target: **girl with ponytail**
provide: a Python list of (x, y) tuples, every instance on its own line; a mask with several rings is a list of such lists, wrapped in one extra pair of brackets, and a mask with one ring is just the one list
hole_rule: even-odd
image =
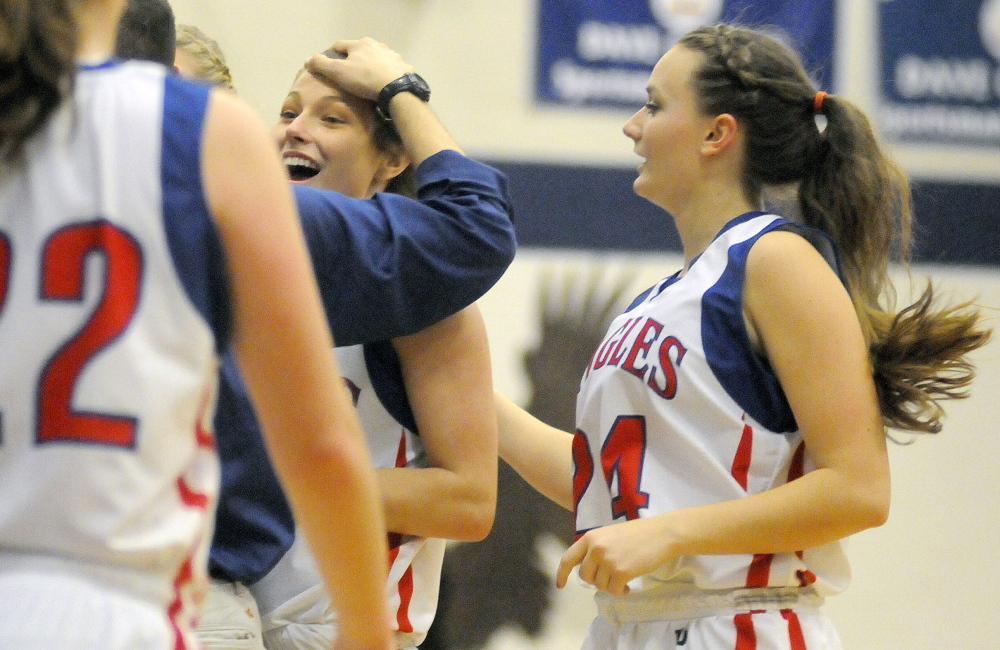
[[(967, 355), (989, 339), (974, 305), (941, 306), (930, 285), (913, 305), (897, 310), (887, 270), (894, 256), (906, 262), (911, 242), (910, 194), (905, 173), (883, 153), (864, 113), (844, 98), (816, 91), (792, 49), (759, 32), (724, 24), (691, 31), (660, 59), (648, 80), (649, 101), (623, 127), (642, 161), (633, 190), (668, 212), (682, 237), (684, 266), (643, 293), (614, 321), (584, 374), (577, 402), (577, 430), (572, 434), (547, 427), (498, 394), (501, 456), (538, 489), (576, 514), (577, 541), (564, 554), (556, 575), (560, 587), (578, 565), (580, 579), (596, 588), (597, 611), (585, 648), (838, 649), (838, 635), (819, 609), (825, 597), (846, 589), (851, 574), (839, 540), (887, 520), (890, 496), (886, 427), (934, 433), (941, 429), (940, 399), (964, 397), (974, 371)], [(790, 185), (798, 188), (798, 216), (786, 219), (763, 211), (765, 191)]]

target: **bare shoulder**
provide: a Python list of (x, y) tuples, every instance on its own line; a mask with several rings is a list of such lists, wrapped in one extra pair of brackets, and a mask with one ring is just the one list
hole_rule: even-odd
[(267, 129), (262, 119), (250, 105), (232, 93), (221, 90), (213, 90), (206, 119), (207, 136), (205, 142), (216, 139), (229, 150), (237, 150), (243, 146), (256, 144), (259, 137), (267, 134)]
[(242, 116), (248, 117), (252, 117), (259, 120), (255, 112), (247, 102), (231, 92), (226, 91), (222, 89), (212, 89), (211, 94), (211, 109), (225, 116), (238, 118)]
[(274, 201), (291, 202), (291, 191), (275, 145), (262, 119), (250, 105), (229, 92), (217, 90), (212, 93), (207, 117), (203, 151), (203, 173), (207, 195), (217, 218), (226, 219), (236, 213), (260, 213), (275, 209)]
[(813, 244), (803, 237), (791, 231), (777, 230), (762, 235), (751, 249), (747, 262), (748, 272), (752, 271), (765, 274), (786, 272), (791, 274), (815, 265), (833, 272), (829, 265)]
[(834, 270), (812, 243), (796, 233), (787, 231), (774, 231), (761, 236), (751, 249), (747, 259), (746, 272), (748, 286), (763, 285), (773, 289), (784, 287), (793, 290), (797, 287), (822, 286), (843, 287), (842, 283)]
[(853, 309), (848, 292), (834, 270), (810, 242), (793, 232), (777, 231), (763, 235), (752, 247), (747, 260), (744, 299), (744, 306), (748, 319), (757, 327), (765, 320), (800, 321), (807, 318), (854, 318)]

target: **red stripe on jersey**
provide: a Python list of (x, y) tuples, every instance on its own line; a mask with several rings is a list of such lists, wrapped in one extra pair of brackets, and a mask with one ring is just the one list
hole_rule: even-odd
[(214, 450), (215, 446), (214, 436), (210, 430), (204, 428), (200, 421), (195, 431), (196, 437), (196, 441), (199, 448)]
[(413, 633), (413, 626), (408, 616), (409, 607), (412, 599), (414, 587), (413, 578), (412, 566), (408, 566), (401, 577), (398, 586), (398, 590), (400, 598), (400, 604), (396, 618), (399, 631), (405, 633)]
[(768, 586), (769, 580), (769, 574), (774, 555), (772, 554), (755, 554), (747, 573), (746, 587), (764, 587)]
[(10, 244), (6, 236), (0, 233), (0, 311), (2, 311), (6, 297), (9, 281), (11, 261)]
[(395, 463), (395, 467), (400, 468), (405, 467), (407, 463), (406, 435), (405, 430), (401, 430), (400, 440)]
[(788, 623), (789, 632), (790, 650), (807, 650), (807, 648), (799, 619), (797, 615), (793, 610), (785, 609), (780, 612)]
[(752, 613), (742, 613), (734, 616), (734, 624), (736, 631), (736, 641), (734, 650), (756, 650), (757, 646), (757, 641), (756, 634), (752, 618)]
[(207, 388), (203, 393), (201, 406), (200, 405), (196, 422), (195, 433), (196, 442), (199, 448), (214, 450), (216, 447), (213, 432), (204, 427), (205, 415), (209, 405), (210, 394)]
[[(801, 477), (804, 473), (804, 463), (805, 443), (801, 442), (794, 453), (790, 463), (787, 481), (789, 483)], [(813, 572), (806, 570), (798, 570), (796, 574), (799, 580), (799, 587), (805, 587), (814, 583), (817, 579)], [(800, 560), (804, 560), (804, 552), (800, 550), (795, 553)]]
[(182, 632), (178, 620), (180, 614), (183, 609), (183, 597), (182, 593), (185, 587), (192, 581), (193, 577), (192, 557), (189, 555), (181, 565), (175, 578), (174, 583), (174, 592), (175, 596), (168, 608), (168, 618), (175, 635), (175, 650), (186, 650), (187, 646)]
[(187, 483), (183, 476), (177, 479), (177, 485), (182, 503), (187, 506), (204, 509), (208, 507), (209, 499), (208, 495), (193, 491)]
[[(408, 615), (409, 607), (412, 599), (414, 586), (413, 579), (412, 566), (408, 566), (401, 576), (397, 586), (400, 599), (400, 604), (396, 614), (397, 627), (400, 632), (413, 633), (413, 627)], [(407, 455), (406, 434), (405, 430), (401, 430), (400, 440), (394, 467), (401, 468), (407, 466)], [(389, 562), (390, 568), (398, 556), (402, 540), (402, 535), (397, 533), (389, 533), (389, 543), (390, 549)]]
[(793, 456), (790, 464), (787, 481), (789, 483), (801, 477), (804, 473), (804, 464), (805, 442), (800, 443)]
[(747, 491), (748, 481), (748, 475), (752, 457), (753, 431), (749, 424), (744, 424), (742, 435), (732, 464), (731, 473), (743, 489)]

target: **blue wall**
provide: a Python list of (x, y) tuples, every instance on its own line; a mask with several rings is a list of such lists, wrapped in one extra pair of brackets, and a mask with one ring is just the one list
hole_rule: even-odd
[[(636, 175), (635, 169), (578, 166), (532, 163), (489, 162), (508, 174), (515, 212), (515, 220), (520, 246), (530, 247), (601, 250), (680, 251), (680, 241), (670, 219), (664, 212), (633, 193), (631, 185)], [(913, 192), (916, 223), (914, 261), (948, 264), (1000, 266), (1000, 220), (996, 211), (1000, 201), (1000, 186), (936, 182), (914, 183)]]

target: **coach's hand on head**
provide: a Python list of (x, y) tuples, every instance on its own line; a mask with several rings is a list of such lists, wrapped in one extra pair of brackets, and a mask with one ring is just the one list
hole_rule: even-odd
[[(384, 44), (367, 37), (359, 40), (343, 40), (335, 42), (327, 52), (343, 55), (335, 58), (322, 54), (313, 55), (305, 63), (306, 69), (317, 78), (326, 80), (349, 93), (374, 101), (378, 100), (379, 94), (387, 85), (409, 73), (415, 72), (415, 68), (404, 60), (402, 56)], [(462, 153), (461, 149), (434, 114), (426, 99), (422, 99), (412, 92), (398, 92), (388, 101), (388, 111), (395, 127), (413, 164), (417, 167), (427, 158), (443, 150), (453, 150)]]
[(347, 91), (358, 96), (375, 101), (379, 93), (387, 84), (408, 73), (414, 72), (415, 68), (404, 60), (401, 55), (382, 43), (367, 37), (359, 40), (343, 40), (335, 42), (328, 51), (341, 54), (344, 58), (332, 58), (325, 53), (314, 55), (307, 60), (305, 66), (309, 72), (318, 77), (328, 79)]

